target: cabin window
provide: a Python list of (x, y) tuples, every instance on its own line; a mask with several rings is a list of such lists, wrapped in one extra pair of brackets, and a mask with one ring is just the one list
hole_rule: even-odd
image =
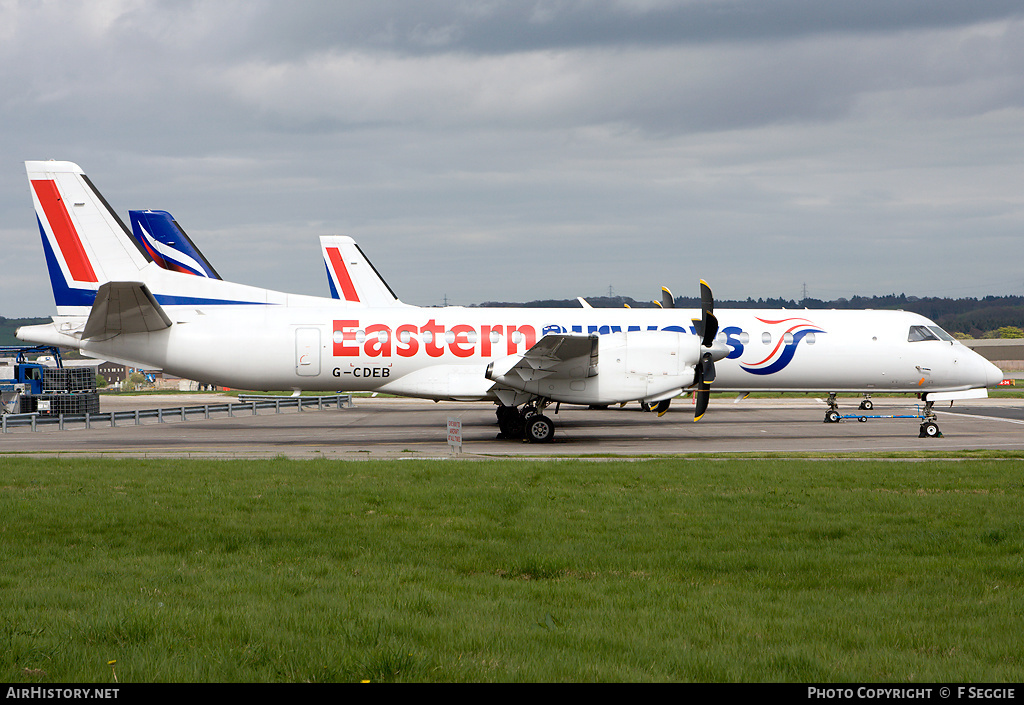
[(816, 335), (812, 332), (808, 332), (804, 337), (804, 341), (807, 345), (811, 345), (815, 344), (816, 340)]
[(787, 346), (792, 344), (793, 342), (793, 337), (792, 333), (788, 332), (786, 332), (783, 337), (784, 342)]
[(910, 327), (908, 337), (908, 342), (937, 341), (941, 339), (938, 336), (930, 330), (927, 326), (916, 325)]
[(772, 337), (770, 332), (763, 332), (762, 335), (762, 342), (766, 345), (770, 345), (772, 341)]

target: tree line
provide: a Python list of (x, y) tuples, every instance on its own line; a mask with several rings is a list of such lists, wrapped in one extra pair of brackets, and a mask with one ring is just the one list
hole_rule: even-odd
[[(993, 337), (1017, 337), (1016, 330), (1024, 334), (1024, 296), (988, 296), (981, 298), (948, 298), (908, 296), (904, 294), (890, 294), (882, 296), (857, 296), (829, 301), (811, 298), (800, 300), (777, 298), (748, 298), (744, 300), (716, 300), (715, 307), (721, 309), (785, 308), (790, 309), (854, 309), (903, 310), (918, 313), (932, 320), (951, 333), (974, 338)], [(653, 301), (637, 301), (629, 297), (617, 296), (598, 296), (585, 299), (594, 308), (619, 308), (627, 305), (632, 308), (649, 308), (657, 306)], [(541, 300), (524, 303), (500, 302), (488, 302), (477, 305), (481, 307), (529, 307), (548, 308), (577, 307), (581, 305), (574, 299)], [(673, 299), (677, 308), (700, 308), (700, 298), (681, 296)]]
[[(950, 333), (973, 338), (998, 337), (1019, 337), (1024, 335), (1024, 296), (988, 296), (981, 298), (961, 298), (957, 299), (889, 294), (884, 296), (856, 296), (828, 301), (811, 298), (800, 300), (777, 298), (764, 298), (740, 300), (716, 300), (715, 307), (722, 309), (784, 308), (791, 309), (850, 309), (903, 310), (918, 313), (934, 321)], [(576, 299), (551, 299), (526, 302), (488, 302), (470, 305), (476, 307), (574, 308), (580, 305)], [(5, 318), (0, 315), (0, 345), (20, 345), (14, 334), (17, 327), (50, 322), (50, 318)], [(598, 296), (585, 299), (594, 308), (620, 308), (626, 305), (633, 308), (649, 308), (657, 306), (653, 301), (639, 301), (623, 296)], [(673, 299), (677, 308), (700, 308), (700, 298), (680, 296)]]

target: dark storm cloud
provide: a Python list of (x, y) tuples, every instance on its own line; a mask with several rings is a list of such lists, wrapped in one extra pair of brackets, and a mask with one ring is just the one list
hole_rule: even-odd
[(954, 27), (1020, 16), (1024, 10), (1015, 0), (968, 2), (957, 0), (861, 0), (857, 2), (822, 2), (818, 0), (719, 0), (670, 2), (648, 1), (595, 2), (586, 0), (452, 2), (437, 0), (410, 2), (370, 0), (366, 2), (324, 2), (314, 9), (307, 3), (302, 11), (277, 3), (267, 6), (268, 12), (247, 28), (274, 40), (262, 48), (268, 51), (318, 51), (330, 47), (423, 54), (443, 51), (496, 54), (543, 50), (566, 50), (590, 47), (649, 46), (727, 42), (782, 41), (822, 34), (879, 34)]

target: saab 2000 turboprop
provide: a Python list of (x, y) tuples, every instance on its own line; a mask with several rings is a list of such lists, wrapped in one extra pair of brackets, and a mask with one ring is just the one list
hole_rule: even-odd
[[(723, 391), (911, 392), (927, 400), (981, 397), (1001, 379), (1001, 371), (917, 314), (885, 311), (714, 310), (710, 289), (702, 282), (702, 310), (634, 309), (424, 308), (403, 304), (368, 264), (347, 281), (337, 299), (295, 295), (243, 285), (161, 264), (139, 243), (76, 164), (50, 161), (25, 163), (57, 309), (52, 323), (18, 329), (21, 340), (79, 349), (88, 356), (153, 367), (197, 381), (245, 389), (373, 391), (438, 400), (489, 400), (498, 404), (498, 422), (504, 435), (524, 435), (531, 441), (550, 441), (555, 427), (544, 411), (549, 404), (604, 405), (640, 401), (664, 411), (672, 398), (689, 389), (697, 392), (695, 420), (704, 416), (712, 383)], [(349, 237), (338, 240), (337, 261), (361, 264), (365, 259)]]

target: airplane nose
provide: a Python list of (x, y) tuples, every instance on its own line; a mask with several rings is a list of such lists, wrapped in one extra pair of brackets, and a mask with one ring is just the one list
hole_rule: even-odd
[(974, 388), (993, 387), (997, 386), (1004, 379), (1002, 370), (977, 352), (971, 350), (967, 358), (962, 360), (964, 364), (963, 370), (966, 374), (967, 379), (963, 380), (968, 382)]
[(986, 368), (985, 372), (986, 380), (986, 387), (995, 387), (1004, 379), (1002, 370), (992, 363), (985, 359), (985, 364)]

